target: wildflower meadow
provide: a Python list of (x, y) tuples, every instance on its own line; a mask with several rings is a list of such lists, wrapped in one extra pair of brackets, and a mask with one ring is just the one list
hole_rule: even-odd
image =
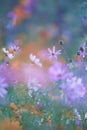
[(4, 0), (0, 2), (0, 67), (0, 130), (87, 130), (87, 1), (85, 0), (21, 0)]

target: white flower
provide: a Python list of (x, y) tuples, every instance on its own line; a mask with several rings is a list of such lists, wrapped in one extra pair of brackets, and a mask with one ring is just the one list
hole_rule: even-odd
[(81, 120), (81, 116), (76, 108), (74, 110), (75, 118), (78, 118), (76, 119)]
[(77, 108), (74, 108), (73, 112), (74, 110), (74, 114), (77, 114), (78, 112)]
[(56, 51), (55, 45), (54, 47), (53, 45), (52, 51), (49, 47), (48, 50), (49, 54), (49, 58), (53, 58), (53, 57), (57, 59), (58, 55), (59, 55), (61, 54), (61, 50)]
[(41, 84), (35, 79), (29, 79), (28, 82), (28, 87), (29, 91), (28, 89), (28, 94), (31, 98), (32, 96), (32, 92), (34, 92), (32, 91), (37, 92), (41, 86)]
[(2, 50), (6, 56), (10, 59), (13, 59), (14, 58), (14, 54), (9, 52), (6, 48), (2, 48)]
[(33, 91), (32, 90), (28, 90), (28, 94), (31, 98), (32, 97), (32, 93)]
[(4, 78), (0, 77), (0, 97), (2, 97), (2, 98), (7, 94), (7, 90), (6, 89), (8, 85), (6, 84), (8, 83), (6, 83)]
[(87, 65), (85, 68), (86, 72), (87, 70)]
[(85, 114), (85, 119), (87, 119), (87, 111)]
[(7, 55), (9, 59), (13, 59), (14, 57), (14, 55), (9, 53), (8, 55)]
[(7, 54), (10, 52), (5, 48), (2, 48), (2, 51)]
[(36, 64), (38, 66), (42, 67), (42, 62), (41, 64), (40, 59), (38, 59), (35, 55), (31, 54), (29, 55), (29, 59), (30, 59), (32, 63)]
[(28, 82), (28, 88), (30, 89), (34, 89), (32, 90), (37, 91), (41, 86), (41, 84), (35, 79), (29, 79)]
[(6, 48), (2, 48), (2, 50), (6, 56), (10, 59), (13, 59), (15, 55), (19, 50), (19, 47), (15, 45), (11, 45), (8, 49)]

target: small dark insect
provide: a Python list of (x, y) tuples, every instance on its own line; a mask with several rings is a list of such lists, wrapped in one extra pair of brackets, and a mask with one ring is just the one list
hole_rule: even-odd
[(63, 39), (62, 41), (61, 39), (59, 42), (60, 45), (63, 45), (64, 43)]
[(84, 51), (83, 47), (80, 47), (80, 51), (84, 52)]

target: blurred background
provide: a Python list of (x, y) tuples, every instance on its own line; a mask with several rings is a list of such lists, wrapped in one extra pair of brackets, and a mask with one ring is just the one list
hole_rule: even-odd
[[(76, 53), (79, 45), (87, 40), (87, 2), (84, 0), (36, 0), (4, 0), (0, 2), (0, 47), (7, 46), (15, 41), (20, 42), (21, 46), (25, 49), (32, 50), (32, 47), (34, 47), (34, 50), (38, 47), (42, 48), (50, 46), (55, 45), (57, 44), (59, 40), (64, 40), (65, 46), (67, 53), (70, 57)], [(0, 55), (2, 55), (1, 51)], [(29, 44), (30, 48), (28, 46)]]
[[(71, 130), (82, 130), (81, 120), (82, 121), (84, 130), (87, 130), (87, 89), (84, 98), (80, 99), (83, 97), (87, 82), (87, 62), (78, 62), (76, 63), (74, 59), (76, 58), (79, 47), (83, 44), (87, 42), (87, 0), (1, 0), (0, 3), (0, 75), (0, 117), (0, 121), (7, 118), (8, 119), (0, 123), (1, 130), (5, 130), (4, 127), (6, 124), (6, 130), (22, 130), (21, 124), (23, 126), (23, 130), (29, 130), (27, 129), (36, 130), (53, 130), (52, 127), (56, 130), (65, 130), (63, 129)], [(67, 59), (71, 59), (71, 62), (67, 62), (62, 73), (62, 64), (57, 65), (58, 75), (56, 73), (56, 69), (53, 65), (53, 76), (59, 76), (58, 82), (51, 81), (48, 73), (50, 67), (55, 60), (51, 61), (46, 57), (45, 52), (48, 52), (48, 47), (51, 52), (54, 46), (56, 47), (55, 51), (62, 50), (63, 54), (58, 57), (58, 61), (61, 63), (66, 63)], [(68, 83), (68, 78), (71, 78), (71, 83), (75, 84), (73, 88), (69, 85), (66, 86), (66, 91), (60, 88), (64, 80), (64, 84)], [(41, 93), (35, 91), (35, 96), (34, 94), (32, 99), (29, 94), (30, 90), (35, 90), (32, 88), (39, 88), (41, 81), (41, 85), (42, 83)], [(82, 114), (82, 118), (78, 119), (73, 113), (73, 107), (78, 108)], [(32, 62), (35, 61), (35, 55), (38, 63), (40, 57), (41, 64), (43, 62), (43, 67), (38, 69), (38, 66), (32, 66)], [(75, 105), (68, 103), (65, 96), (70, 95), (68, 96), (72, 97), (67, 99), (75, 99)], [(20, 49), (18, 51), (17, 55), (15, 55), (17, 48), (13, 47), (13, 49), (10, 48), (11, 45), (17, 45)], [(63, 41), (64, 45), (60, 47), (59, 42), (60, 40)], [(76, 61), (87, 61), (87, 58), (82, 57), (84, 58)], [(10, 87), (4, 88), (5, 85), (4, 80), (6, 77), (6, 85)], [(77, 121), (76, 128), (74, 129), (74, 122), (72, 121)], [(73, 73), (77, 78), (74, 80), (72, 80)], [(84, 54), (83, 48), (80, 48), (80, 51)], [(30, 54), (33, 54), (33, 58), (29, 58)], [(71, 76), (65, 76), (70, 72), (71, 72)], [(84, 118), (85, 112), (83, 113), (84, 109), (86, 112), (86, 118)], [(81, 79), (82, 79), (85, 85), (81, 84)], [(6, 94), (7, 94), (6, 98), (1, 98)], [(68, 73), (66, 68), (68, 65)], [(17, 124), (13, 123), (13, 122), (17, 121)], [(61, 127), (58, 127), (60, 123)], [(79, 114), (77, 110), (75, 111)], [(69, 104), (70, 108), (68, 109)], [(65, 80), (64, 75), (66, 78)]]

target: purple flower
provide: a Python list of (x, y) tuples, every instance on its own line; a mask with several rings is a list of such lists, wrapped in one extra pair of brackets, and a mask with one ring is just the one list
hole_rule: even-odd
[(66, 79), (68, 80), (59, 87), (63, 90), (66, 97), (68, 101), (73, 101), (79, 98), (85, 97), (84, 96), (86, 92), (86, 89), (83, 84), (82, 81), (82, 79), (81, 78), (73, 77), (69, 79)]
[(8, 49), (6, 48), (2, 48), (2, 50), (4, 53), (9, 59), (13, 59), (16, 54), (20, 51), (20, 47), (15, 45), (14, 43), (13, 45), (11, 45)]
[(7, 17), (11, 18), (15, 17), (15, 13), (13, 12), (9, 12), (7, 15)]
[(87, 45), (86, 43), (83, 43), (79, 49), (79, 51), (78, 52), (81, 57), (85, 58), (86, 54), (87, 55), (86, 51)]
[(61, 50), (56, 51), (56, 49), (54, 45), (52, 49), (52, 51), (49, 47), (48, 50), (49, 54), (48, 54), (50, 59), (55, 58), (57, 59), (60, 54), (61, 54)]
[(5, 89), (9, 86), (8, 85), (5, 80), (6, 79), (0, 76), (0, 97), (2, 97), (2, 98), (7, 94), (7, 90)]
[(60, 79), (65, 79), (72, 76), (72, 73), (67, 73), (67, 66), (66, 66), (63, 64), (59, 62), (55, 62), (57, 63), (53, 63), (55, 64), (51, 66), (48, 71), (49, 71), (49, 74), (50, 78), (56, 81)]
[(82, 124), (80, 120), (76, 119), (75, 121), (75, 125), (80, 126), (82, 126)]
[(14, 44), (12, 44), (8, 49), (14, 52), (15, 53), (19, 52), (20, 51), (20, 47)]
[(17, 83), (22, 81), (23, 80), (22, 75), (20, 71), (21, 70), (16, 70), (11, 67), (12, 66), (7, 65), (4, 63), (0, 65), (0, 76), (1, 74), (4, 78), (5, 76), (5, 81), (6, 81), (8, 85), (12, 85), (13, 86)]
[(87, 27), (87, 17), (84, 17), (82, 20), (84, 26)]
[(39, 103), (37, 103), (36, 106), (37, 109), (42, 109), (43, 105)]

